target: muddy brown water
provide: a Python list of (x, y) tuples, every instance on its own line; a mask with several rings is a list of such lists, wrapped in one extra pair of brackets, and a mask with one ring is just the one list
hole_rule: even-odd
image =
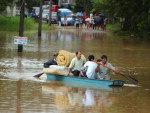
[[(65, 28), (49, 32), (43, 32), (41, 38), (38, 39), (37, 32), (26, 32), (25, 34), (28, 38), (28, 44), (24, 48), (23, 53), (17, 53), (17, 45), (14, 44), (14, 40), (13, 36), (17, 36), (17, 32), (0, 32), (0, 113), (134, 113), (148, 113), (150, 110), (150, 81), (150, 42), (142, 39), (132, 37), (118, 36), (114, 34), (102, 32), (95, 31), (79, 30)], [(108, 56), (108, 60), (112, 65), (116, 67), (123, 72), (139, 80), (139, 84), (135, 85), (126, 80), (125, 78), (120, 75), (112, 74), (112, 79), (120, 79), (126, 82), (125, 86), (121, 88), (107, 87), (102, 87), (98, 89), (93, 86), (89, 88), (80, 85), (74, 86), (61, 82), (55, 82), (47, 81), (45, 75), (42, 76), (41, 79), (37, 79), (33, 78), (33, 75), (40, 73), (42, 70), (44, 62), (51, 58), (54, 52), (57, 52), (62, 49), (72, 52), (81, 51), (87, 58), (89, 54), (94, 54), (97, 60), (100, 56), (104, 54)]]

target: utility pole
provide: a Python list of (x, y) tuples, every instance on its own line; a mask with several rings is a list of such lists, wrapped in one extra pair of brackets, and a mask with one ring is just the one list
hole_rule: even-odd
[(50, 6), (49, 11), (49, 26), (51, 26), (51, 22), (52, 10), (51, 12), (52, 8), (52, 0), (50, 0), (50, 3), (49, 8)]
[(39, 21), (38, 32), (38, 36), (41, 37), (42, 25), (42, 6), (43, 0), (41, 0), (40, 5), (40, 10), (39, 17)]
[[(20, 13), (20, 19), (19, 32), (19, 36), (22, 37), (23, 37), (24, 33), (24, 19), (25, 5), (25, 1), (23, 0), (21, 0)], [(18, 52), (22, 52), (23, 50), (23, 45), (18, 44)]]
[(60, 8), (62, 1), (62, 0), (58, 0), (58, 5)]

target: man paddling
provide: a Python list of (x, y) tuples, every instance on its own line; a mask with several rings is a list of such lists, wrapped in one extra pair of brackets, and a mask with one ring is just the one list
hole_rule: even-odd
[(71, 71), (72, 72), (74, 76), (79, 76), (81, 67), (84, 65), (85, 61), (82, 57), (81, 59), (81, 54), (82, 56), (81, 52), (77, 51), (76, 53), (76, 57), (72, 59), (72, 60), (69, 66), (68, 71), (68, 77)]
[[(102, 62), (101, 60), (100, 62), (102, 65), (101, 65), (98, 65), (95, 71), (98, 72), (98, 78), (101, 79), (106, 80), (110, 80), (111, 79), (110, 76), (110, 72), (111, 70), (103, 66), (101, 66), (104, 65), (105, 65), (110, 68), (113, 69), (115, 69), (115, 67), (114, 67), (109, 63), (107, 61), (107, 56), (106, 55), (102, 55), (101, 58)], [(117, 71), (114, 73), (119, 74), (119, 72)]]

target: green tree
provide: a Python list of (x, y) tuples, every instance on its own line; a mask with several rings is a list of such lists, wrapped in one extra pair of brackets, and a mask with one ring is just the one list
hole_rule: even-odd
[(92, 0), (76, 0), (75, 3), (75, 12), (84, 12), (84, 11), (89, 14), (92, 9)]
[(40, 5), (40, 1), (42, 0), (26, 0), (27, 5), (25, 6), (30, 9), (30, 8), (35, 7), (39, 7)]
[(102, 12), (106, 14), (110, 18), (121, 18), (119, 17), (125, 18), (125, 21), (123, 25), (123, 30), (128, 30), (136, 32), (140, 32), (138, 31), (144, 32), (142, 31), (147, 32), (149, 30), (150, 26), (150, 6), (150, 1), (148, 0), (94, 0), (93, 3), (93, 7), (95, 12)]
[(6, 5), (7, 6), (11, 5), (12, 0), (0, 0), (0, 12), (4, 11), (6, 9)]

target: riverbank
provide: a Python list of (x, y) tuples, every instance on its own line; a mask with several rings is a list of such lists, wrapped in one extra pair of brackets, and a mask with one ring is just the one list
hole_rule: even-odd
[[(19, 18), (19, 16), (13, 17), (5, 17), (1, 16), (0, 19), (0, 31), (19, 31), (20, 16)], [(25, 31), (34, 30), (38, 30), (38, 22), (37, 24), (33, 18), (25, 18), (24, 23), (24, 29)], [(52, 26), (47, 25), (49, 24), (44, 23), (42, 25), (42, 30), (49, 30), (56, 29)]]
[(109, 24), (108, 23), (106, 27), (107, 31), (114, 33), (117, 33), (118, 35), (129, 36), (133, 36), (134, 33), (133, 33), (129, 31), (122, 31), (121, 28), (121, 23), (117, 22), (119, 23)]
[(126, 31), (121, 30), (122, 26), (121, 27), (121, 23), (117, 22), (119, 23), (109, 24), (108, 23), (106, 28), (108, 32), (111, 32), (117, 34), (117, 35), (126, 36), (134, 37), (139, 38), (144, 38), (149, 40), (150, 38), (150, 32), (145, 32), (147, 31), (143, 32), (141, 31), (137, 32), (129, 31), (130, 30)]

